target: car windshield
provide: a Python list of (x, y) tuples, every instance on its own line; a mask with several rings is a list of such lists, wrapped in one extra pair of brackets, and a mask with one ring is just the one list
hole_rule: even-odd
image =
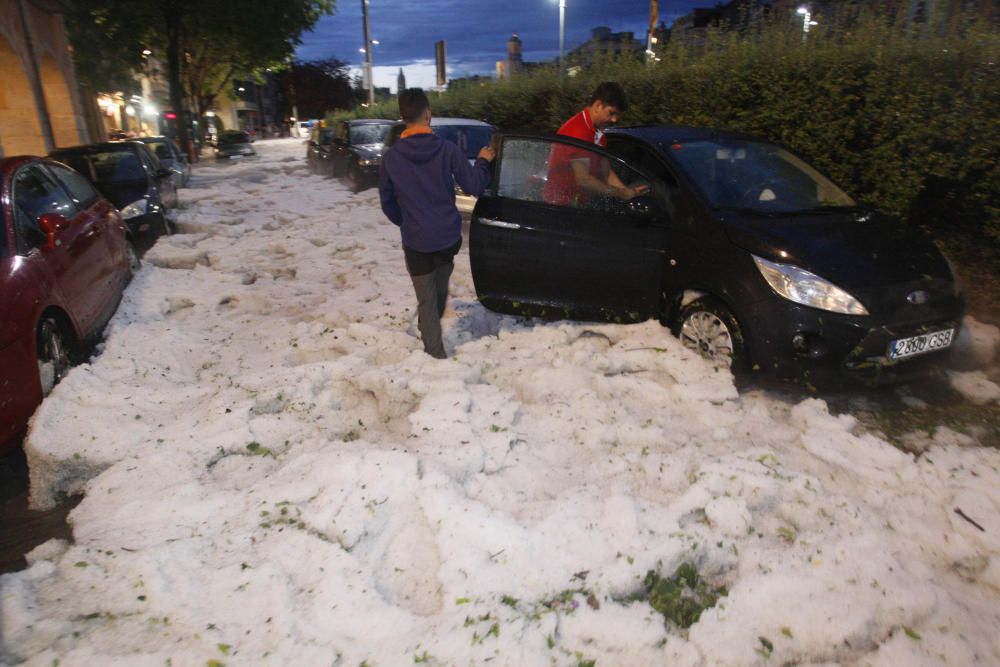
[(56, 159), (65, 163), (82, 174), (89, 175), (96, 179), (96, 183), (114, 184), (146, 182), (146, 174), (138, 156), (130, 150), (101, 151), (90, 153), (63, 153), (55, 152), (51, 155)]
[(386, 137), (391, 126), (390, 124), (364, 124), (350, 126), (350, 143), (354, 145), (377, 144), (384, 143)]
[(493, 133), (493, 128), (488, 126), (464, 125), (432, 125), (433, 132), (442, 138), (458, 145), (468, 159), (476, 158), (480, 150), (489, 143)]
[(219, 145), (231, 145), (249, 143), (249, 135), (244, 132), (230, 132), (228, 133), (223, 133), (219, 135), (218, 140)]
[(671, 144), (668, 151), (714, 208), (732, 208), (769, 213), (800, 213), (856, 207), (856, 202), (827, 178), (812, 167), (786, 150), (772, 144), (742, 140), (706, 140)]

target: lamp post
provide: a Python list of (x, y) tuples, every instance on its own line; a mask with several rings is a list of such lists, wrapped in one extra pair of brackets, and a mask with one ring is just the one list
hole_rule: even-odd
[(559, 0), (560, 12), (560, 66), (562, 69), (564, 62), (564, 46), (565, 24), (565, 16), (566, 0)]
[(368, 87), (368, 102), (370, 108), (374, 103), (374, 86), (372, 68), (372, 44), (368, 13), (368, 4), (369, 0), (362, 0), (364, 39), (365, 45), (364, 49), (365, 55), (365, 69)]
[(802, 39), (804, 44), (807, 40), (810, 26), (814, 25), (818, 25), (818, 22), (811, 20), (811, 13), (807, 6), (801, 6), (796, 9), (797, 14), (801, 15), (803, 19), (803, 32)]

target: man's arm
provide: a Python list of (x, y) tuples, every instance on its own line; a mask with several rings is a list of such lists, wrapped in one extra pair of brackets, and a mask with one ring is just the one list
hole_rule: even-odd
[(470, 165), (462, 152), (455, 146), (452, 151), (452, 170), (454, 178), (463, 191), (473, 196), (479, 197), (489, 184), (492, 178), (492, 172), (489, 164), (494, 160), (496, 153), (492, 147), (486, 146), (480, 150), (474, 165)]
[(384, 159), (380, 166), (379, 177), (379, 188), (380, 202), (382, 210), (389, 220), (397, 226), (401, 226), (402, 222), (402, 213), (395, 195), (395, 189), (385, 165)]
[(645, 185), (640, 185), (633, 187), (625, 186), (614, 172), (609, 169), (608, 173), (607, 182), (601, 180), (591, 174), (589, 159), (577, 159), (570, 162), (577, 185), (581, 189), (601, 195), (614, 197), (627, 200), (642, 194), (649, 188)]

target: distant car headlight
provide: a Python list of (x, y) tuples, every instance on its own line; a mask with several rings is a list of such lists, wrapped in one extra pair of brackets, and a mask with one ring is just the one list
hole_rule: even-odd
[(379, 164), (379, 158), (372, 158), (370, 159), (359, 159), (358, 164), (361, 166), (373, 166)]
[(867, 309), (854, 297), (842, 289), (815, 274), (793, 265), (775, 263), (753, 255), (757, 268), (773, 290), (781, 296), (793, 302), (827, 311), (852, 315), (868, 315)]
[(146, 198), (142, 198), (126, 206), (119, 211), (122, 216), (126, 220), (144, 215), (148, 212), (149, 200)]

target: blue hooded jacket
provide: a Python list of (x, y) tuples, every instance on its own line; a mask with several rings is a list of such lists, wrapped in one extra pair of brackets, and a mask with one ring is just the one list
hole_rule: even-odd
[(380, 169), (380, 197), (382, 210), (391, 222), (400, 227), (403, 245), (418, 252), (431, 253), (450, 247), (461, 239), (461, 215), (455, 205), (455, 182), (469, 195), (480, 196), (489, 183), (492, 175), (489, 162), (482, 158), (477, 158), (474, 165), (470, 165), (466, 157), (458, 146), (431, 133), (420, 133), (399, 140), (383, 156)]

